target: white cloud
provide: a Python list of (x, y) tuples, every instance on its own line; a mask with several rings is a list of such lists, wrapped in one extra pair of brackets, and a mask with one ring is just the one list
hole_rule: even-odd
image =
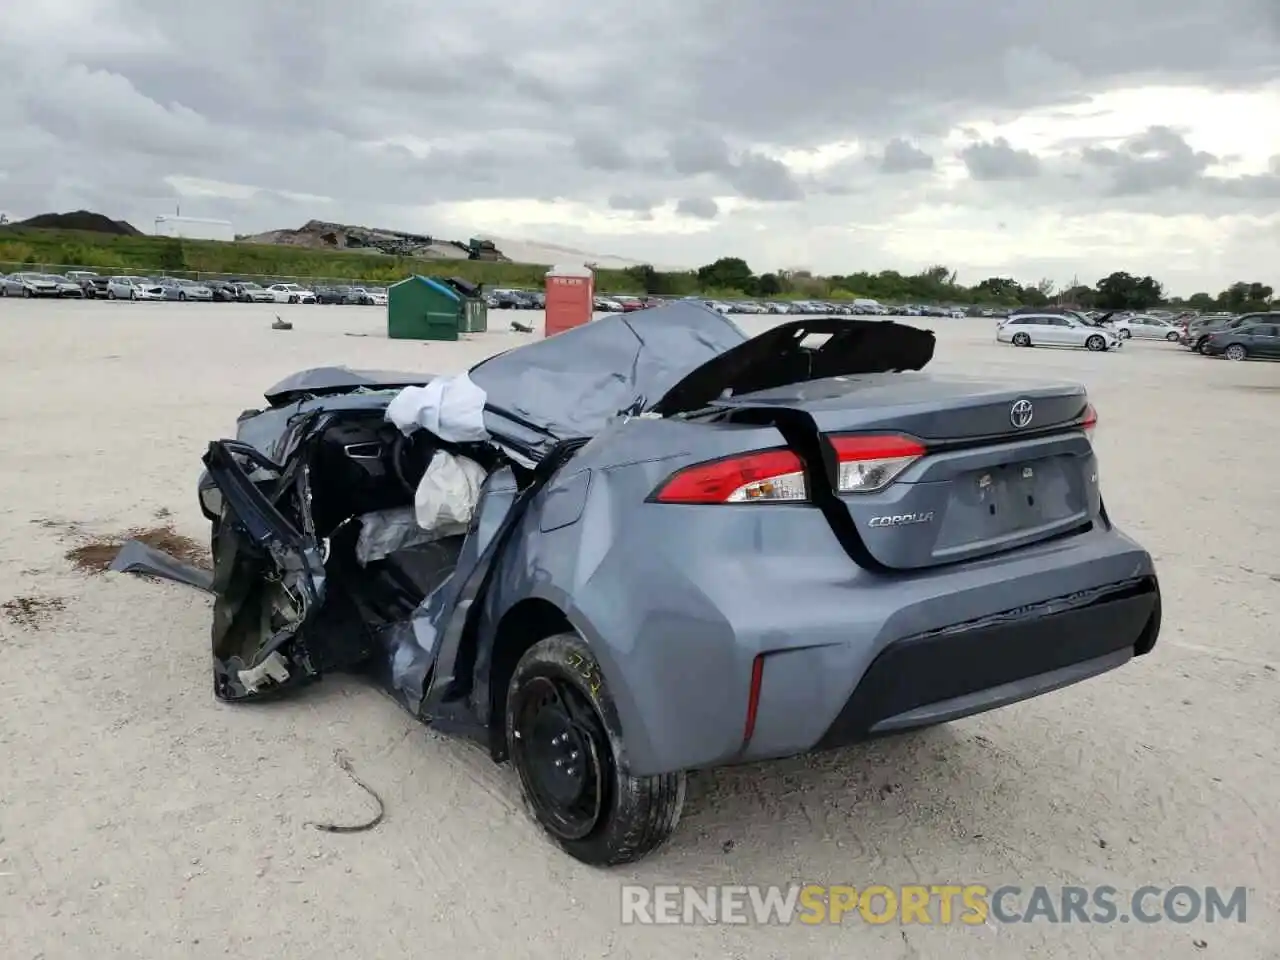
[(1265, 0), (1080, 0), (1069, 7), (1021, 6), (1016, 17), (983, 0), (848, 6), (823, 0), (650, 0), (641, 6), (616, 0), (481, 0), (427, 9), (415, 0), (315, 0), (304, 8), (247, 0), (47, 0), (8, 20), (0, 38), (5, 74), (0, 112), (0, 206), (22, 215), (81, 206), (146, 224), (181, 201), (184, 214), (231, 219), (240, 233), (295, 225), (314, 216), (461, 238), (483, 233), (539, 239), (671, 265), (740, 254), (759, 270), (802, 264), (822, 271), (911, 270), (942, 261), (972, 280), (987, 272), (1096, 278), (1116, 269), (1153, 273), (1177, 289), (1220, 288), (1241, 277), (1280, 284), (1280, 202), (1272, 159), (1280, 154), (1280, 86), (1274, 81), (1279, 20), (1260, 17)]

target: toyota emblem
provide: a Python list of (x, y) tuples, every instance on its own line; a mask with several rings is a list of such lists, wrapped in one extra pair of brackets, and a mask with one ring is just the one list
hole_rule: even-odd
[(1028, 400), (1022, 399), (1015, 402), (1012, 406), (1010, 412), (1010, 421), (1015, 428), (1025, 428), (1032, 422), (1033, 416), (1033, 404)]

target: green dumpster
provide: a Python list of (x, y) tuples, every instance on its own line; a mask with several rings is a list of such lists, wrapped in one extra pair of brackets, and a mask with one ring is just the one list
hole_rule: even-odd
[(415, 275), (388, 287), (387, 327), (389, 339), (456, 341), (463, 328), (465, 301), (457, 292), (445, 284), (431, 278)]

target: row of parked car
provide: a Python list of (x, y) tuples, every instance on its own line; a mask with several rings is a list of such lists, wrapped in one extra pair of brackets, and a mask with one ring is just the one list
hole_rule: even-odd
[(306, 287), (295, 283), (283, 282), (264, 286), (253, 281), (230, 279), (198, 281), (180, 278), (128, 275), (106, 276), (90, 271), (70, 271), (65, 274), (50, 274), (23, 272), (0, 277), (0, 297), (101, 299), (108, 300), (323, 304), (340, 304), (386, 306), (387, 294), (384, 288), (358, 286)]
[[(966, 317), (971, 312), (959, 307), (902, 305), (887, 306), (871, 299), (858, 299), (851, 302), (832, 302), (813, 300), (791, 301), (719, 300), (690, 297), (679, 298), (655, 296), (601, 295), (593, 297), (596, 312), (631, 312), (665, 304), (680, 299), (700, 302), (722, 314), (775, 315), (879, 315), (950, 317)], [(535, 310), (545, 308), (545, 298), (541, 292), (510, 289), (494, 289), (483, 295), (490, 309), (514, 309)]]
[(1036, 312), (1018, 312), (997, 322), (996, 341), (1023, 347), (1044, 346), (1074, 346), (1097, 352), (1118, 349), (1129, 339), (1147, 339), (1179, 344), (1205, 356), (1223, 356), (1236, 361), (1254, 358), (1280, 359), (1280, 311), (1247, 314), (1173, 315), (1136, 314), (1127, 312), (1086, 313), (1070, 310), (1055, 309)]
[(1222, 356), (1234, 361), (1250, 359), (1280, 359), (1280, 311), (1268, 311), (1240, 315), (1218, 314), (1199, 317), (1189, 322), (1184, 329), (1179, 342), (1193, 351), (1205, 356)]

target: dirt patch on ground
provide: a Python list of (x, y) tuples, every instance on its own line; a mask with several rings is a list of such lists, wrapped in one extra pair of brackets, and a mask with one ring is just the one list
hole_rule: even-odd
[(66, 600), (55, 596), (20, 596), (4, 602), (0, 607), (6, 618), (16, 625), (30, 629), (38, 629), (45, 624), (56, 614), (66, 610)]
[(169, 524), (151, 527), (131, 529), (120, 535), (106, 536), (88, 536), (79, 544), (66, 552), (65, 557), (78, 570), (88, 573), (102, 573), (106, 571), (125, 542), (136, 539), (183, 562), (206, 570), (212, 568), (208, 547), (178, 533)]

